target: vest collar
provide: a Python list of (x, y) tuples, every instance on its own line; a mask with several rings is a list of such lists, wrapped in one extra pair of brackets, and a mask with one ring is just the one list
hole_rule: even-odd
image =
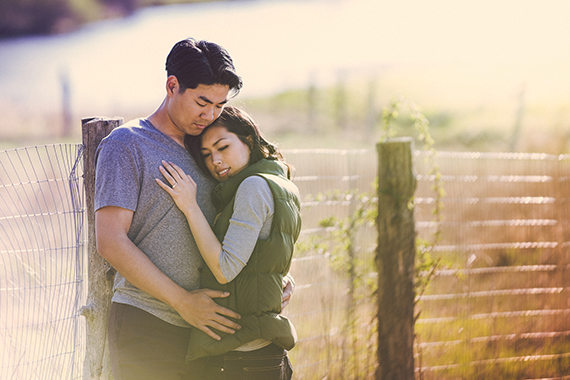
[(218, 184), (214, 189), (212, 196), (212, 200), (217, 212), (220, 212), (234, 197), (238, 187), (244, 179), (250, 176), (260, 174), (269, 174), (281, 176), (287, 179), (287, 167), (283, 162), (275, 160), (262, 159), (256, 163), (250, 165), (237, 174)]

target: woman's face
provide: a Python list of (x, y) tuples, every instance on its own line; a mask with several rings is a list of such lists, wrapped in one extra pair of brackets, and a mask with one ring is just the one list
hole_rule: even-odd
[(202, 140), (201, 153), (205, 164), (211, 174), (217, 181), (221, 182), (238, 173), (248, 166), (250, 157), (250, 150), (249, 146), (242, 142), (236, 134), (230, 132), (224, 127), (220, 125), (213, 125), (203, 132)]

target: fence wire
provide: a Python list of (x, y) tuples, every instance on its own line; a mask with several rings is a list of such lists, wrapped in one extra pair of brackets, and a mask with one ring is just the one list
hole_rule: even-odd
[(83, 224), (84, 219), (81, 150), (81, 146), (77, 144), (61, 144), (0, 151), (0, 379), (79, 379), (81, 375), (84, 346), (84, 329), (78, 312), (84, 301), (83, 273), (84, 269)]
[[(319, 379), (366, 378), (373, 374), (376, 359), (375, 338), (376, 327), (372, 283), (376, 283), (373, 266), (377, 235), (374, 227), (367, 222), (355, 229), (350, 225), (360, 205), (365, 201), (375, 196), (375, 186), (377, 159), (374, 150), (293, 150), (284, 152), (287, 160), (297, 169), (293, 180), (301, 192), (303, 229), (291, 269), (297, 284), (293, 300), (284, 312), (289, 316), (297, 328), (300, 341), (290, 353), (294, 366), (296, 379)], [(336, 222), (321, 223), (335, 216)], [(359, 195), (367, 195), (360, 199)]]
[[(542, 154), (504, 153), (461, 153), (439, 152), (437, 158), (445, 191), (441, 241), (433, 247), (431, 254), (442, 259), (442, 265), (428, 291), (419, 298), (418, 311), (422, 311), (416, 325), (416, 370), (421, 379), (453, 379), (458, 378), (481, 379), (496, 378), (507, 379), (561, 379), (570, 375), (569, 306), (567, 231), (569, 190), (568, 183), (569, 166), (567, 157)], [(420, 237), (429, 236), (437, 226), (431, 214), (434, 201), (423, 153), (418, 152), (416, 159), (419, 183), (415, 204), (416, 226)]]
[[(420, 238), (430, 241), (437, 228), (441, 227), (441, 239), (431, 247), (430, 254), (442, 260), (438, 271), (426, 293), (418, 298), (416, 333), (416, 372), (420, 379), (564, 378), (570, 374), (568, 245), (570, 240), (568, 228), (568, 201), (570, 197), (570, 157), (519, 153), (463, 153), (437, 152), (436, 159), (444, 189), (443, 221), (439, 222), (433, 213), (437, 199), (433, 188), (435, 177), (426, 152), (416, 152), (415, 161), (418, 189), (414, 200), (416, 227)], [(300, 343), (291, 353), (295, 362), (299, 379), (340, 378), (369, 378), (373, 376), (375, 359), (375, 304), (373, 289), (362, 284), (374, 282), (373, 255), (377, 243), (375, 229), (363, 226), (351, 237), (355, 252), (352, 258), (362, 271), (350, 274), (348, 260), (339, 260), (330, 246), (299, 245), (293, 267), (299, 285), (288, 313), (299, 329)], [(378, 160), (374, 151), (321, 151), (288, 151), (287, 158), (298, 168), (295, 180), (303, 196), (303, 237), (307, 239), (321, 235), (332, 244), (342, 244), (335, 233), (340, 227), (323, 227), (319, 222), (333, 216), (354, 220), (357, 198), (346, 194), (355, 191), (373, 194)], [(350, 294), (355, 282), (359, 287), (354, 294)], [(352, 307), (357, 317), (351, 317), (349, 311)]]
[[(415, 350), (417, 376), (422, 379), (568, 378), (570, 374), (570, 314), (568, 203), (570, 199), (570, 157), (526, 154), (437, 153), (445, 193), (442, 225), (432, 215), (437, 200), (432, 189), (434, 178), (424, 153), (417, 152), (415, 160), (418, 182), (415, 204), (416, 227), (420, 237), (427, 239), (441, 226), (441, 239), (429, 252), (443, 261), (427, 292), (418, 299)], [(85, 301), (83, 231), (84, 219), (80, 145), (59, 145), (0, 151), (0, 379), (80, 379), (85, 342), (83, 321), (77, 313)], [(286, 159), (297, 169), (294, 179), (302, 194), (303, 230), (291, 270), (298, 284), (292, 301), (285, 311), (297, 328), (299, 344), (291, 353), (296, 379), (372, 378), (376, 359), (376, 334), (374, 285), (377, 281), (373, 264), (378, 237), (373, 224), (354, 225), (360, 207), (373, 198), (378, 161), (374, 150), (285, 150)]]

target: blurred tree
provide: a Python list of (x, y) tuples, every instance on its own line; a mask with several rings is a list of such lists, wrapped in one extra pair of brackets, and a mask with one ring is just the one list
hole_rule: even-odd
[(112, 9), (117, 13), (123, 15), (130, 15), (141, 5), (139, 0), (101, 0), (107, 9)]
[(127, 16), (132, 14), (140, 7), (165, 5), (179, 3), (188, 3), (203, 2), (212, 0), (0, 0), (0, 38), (14, 37), (28, 35), (37, 35), (67, 32), (76, 28), (83, 23), (100, 19)]
[(44, 34), (53, 32), (58, 22), (63, 19), (70, 18), (72, 13), (67, 0), (0, 0), (0, 37), (9, 37), (27, 34)]

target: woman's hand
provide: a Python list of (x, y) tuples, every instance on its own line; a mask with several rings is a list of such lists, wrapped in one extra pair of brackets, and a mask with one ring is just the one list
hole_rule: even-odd
[(193, 179), (175, 164), (162, 161), (162, 165), (159, 169), (171, 186), (167, 185), (159, 179), (155, 181), (166, 191), (170, 194), (178, 207), (185, 215), (199, 250), (206, 263), (220, 283), (224, 284), (228, 282), (219, 265), (219, 256), (222, 249), (221, 243), (213, 232), (210, 225), (198, 205), (196, 200), (197, 186)]
[(197, 190), (197, 186), (194, 180), (175, 164), (164, 161), (162, 161), (162, 165), (159, 169), (170, 184), (169, 186), (159, 179), (156, 179), (157, 184), (171, 195), (177, 206), (184, 213), (193, 206), (197, 206), (196, 198)]

